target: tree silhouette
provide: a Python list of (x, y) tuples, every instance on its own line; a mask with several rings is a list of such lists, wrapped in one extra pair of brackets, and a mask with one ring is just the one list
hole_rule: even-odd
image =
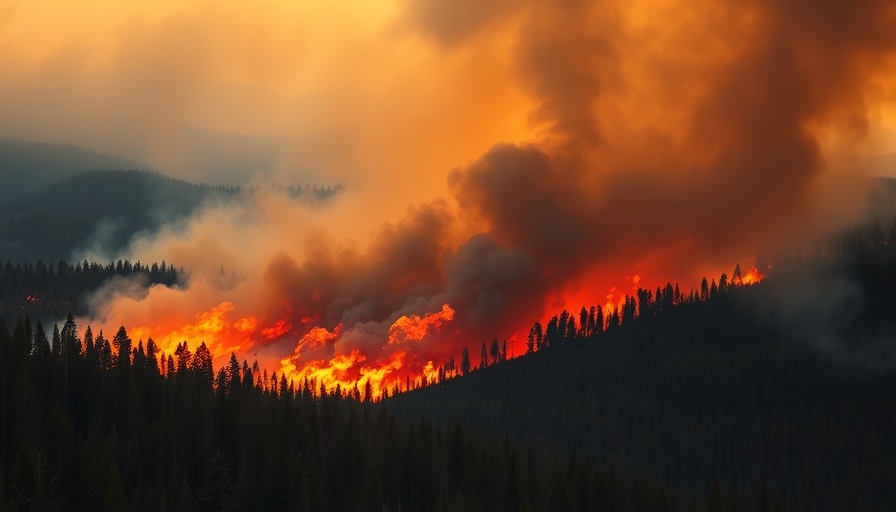
[(204, 386), (211, 387), (214, 379), (213, 359), (211, 353), (204, 342), (201, 342), (192, 358), (191, 364), (191, 368), (196, 374), (199, 383)]

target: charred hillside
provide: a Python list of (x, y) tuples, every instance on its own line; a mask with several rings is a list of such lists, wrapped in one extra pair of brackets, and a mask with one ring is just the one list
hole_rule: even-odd
[(715, 482), (735, 491), (742, 505), (753, 509), (756, 495), (781, 493), (790, 503), (805, 504), (808, 510), (892, 510), (896, 496), (890, 483), (896, 479), (896, 407), (894, 333), (896, 250), (891, 243), (868, 244), (865, 237), (854, 237), (854, 246), (845, 237), (836, 256), (816, 257), (798, 274), (778, 273), (755, 286), (734, 288), (707, 301), (687, 302), (656, 314), (645, 314), (592, 337), (575, 337), (542, 350), (387, 400), (390, 408), (401, 418), (429, 417), (437, 426), (460, 422), (471, 429), (507, 433), (522, 443), (577, 451), (590, 460), (617, 465), (627, 473), (640, 472), (673, 487), (681, 495), (698, 495)]

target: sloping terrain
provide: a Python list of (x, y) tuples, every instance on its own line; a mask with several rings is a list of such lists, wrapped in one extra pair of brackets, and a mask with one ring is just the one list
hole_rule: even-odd
[(79, 147), (66, 144), (61, 144), (0, 140), (0, 181), (3, 185), (0, 189), (0, 208), (6, 208), (65, 178), (84, 172), (105, 169), (149, 169), (146, 165), (127, 159), (99, 153)]
[[(881, 249), (858, 254), (844, 271), (859, 288), (863, 311), (849, 310), (817, 332), (788, 321), (774, 309), (812, 310), (812, 305), (794, 304), (803, 300), (827, 301), (827, 297), (800, 297), (788, 279), (771, 280), (702, 302), (686, 304), (656, 316), (645, 316), (592, 338), (579, 339), (389, 399), (390, 409), (404, 419), (427, 417), (439, 426), (458, 421), (470, 428), (509, 434), (522, 443), (574, 450), (603, 464), (617, 464), (626, 472), (640, 472), (672, 486), (681, 495), (697, 496), (715, 482), (735, 491), (742, 505), (754, 510), (757, 497), (767, 492), (812, 510), (892, 510), (896, 502), (896, 437), (896, 375), (893, 364), (892, 320), (896, 305), (892, 290), (896, 251)], [(783, 294), (784, 300), (768, 302), (769, 293)], [(840, 316), (840, 310), (822, 308), (830, 316)]]
[(236, 190), (206, 187), (143, 171), (92, 171), (68, 177), (0, 211), (0, 257), (5, 260), (54, 262), (63, 259), (69, 259), (75, 251), (98, 243), (107, 251), (113, 252), (124, 247), (134, 235), (142, 231), (158, 229), (162, 224), (190, 214), (211, 196), (233, 194)]

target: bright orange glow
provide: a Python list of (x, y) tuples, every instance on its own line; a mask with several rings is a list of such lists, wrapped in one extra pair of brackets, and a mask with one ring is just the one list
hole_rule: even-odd
[(449, 305), (444, 304), (441, 311), (421, 317), (417, 315), (406, 316), (402, 316), (393, 323), (389, 330), (389, 345), (400, 344), (406, 341), (418, 341), (424, 338), (428, 332), (441, 326), (443, 322), (447, 322), (453, 320), (455, 312)]
[(759, 272), (759, 271), (756, 267), (752, 267), (750, 271), (742, 275), (740, 279), (734, 279), (733, 284), (737, 286), (748, 285), (756, 284), (763, 280), (765, 276)]
[(433, 383), (438, 381), (438, 369), (434, 365), (432, 361), (427, 361), (423, 369), (423, 375), (428, 383)]
[[(321, 387), (330, 392), (337, 390), (351, 393), (357, 386), (364, 397), (369, 383), (371, 399), (378, 399), (386, 389), (403, 384), (406, 379), (417, 384), (422, 377), (428, 382), (436, 382), (438, 378), (438, 368), (431, 359), (426, 360), (416, 355), (418, 346), (408, 342), (420, 342), (441, 328), (443, 324), (454, 320), (455, 312), (448, 304), (444, 304), (440, 311), (423, 315), (403, 315), (393, 322), (388, 328), (388, 342), (383, 346), (379, 342), (374, 349), (365, 350), (355, 348), (346, 353), (339, 353), (340, 343), (348, 339), (347, 333), (341, 324), (332, 331), (320, 326), (314, 327), (298, 341), (294, 353), (280, 361), (280, 372), (292, 381), (302, 385), (307, 380), (316, 392)], [(323, 355), (335, 352), (332, 356)]]
[(238, 351), (251, 341), (241, 332), (249, 323), (246, 318), (237, 322), (240, 327), (230, 323), (227, 318), (234, 309), (234, 304), (225, 301), (208, 311), (196, 314), (194, 323), (181, 326), (169, 326), (160, 324), (152, 326), (137, 326), (128, 329), (130, 337), (135, 340), (145, 340), (152, 338), (160, 349), (167, 354), (172, 354), (179, 343), (186, 341), (190, 349), (194, 350), (201, 342), (205, 342), (215, 359), (228, 355), (232, 352)]
[(378, 366), (364, 363), (368, 359), (357, 349), (348, 354), (339, 354), (328, 360), (313, 360), (298, 368), (293, 357), (284, 358), (281, 362), (281, 371), (290, 380), (301, 385), (307, 380), (310, 386), (316, 391), (318, 387), (323, 386), (326, 391), (331, 393), (338, 389), (343, 392), (349, 391), (355, 388), (365, 388), (369, 382), (372, 397), (379, 397), (384, 387), (396, 379), (388, 379), (392, 374), (403, 367), (406, 352), (399, 350), (391, 354), (387, 361)]
[(238, 330), (245, 333), (249, 333), (253, 332), (257, 329), (258, 325), (258, 320), (254, 317), (248, 316), (241, 319), (234, 323), (234, 327)]

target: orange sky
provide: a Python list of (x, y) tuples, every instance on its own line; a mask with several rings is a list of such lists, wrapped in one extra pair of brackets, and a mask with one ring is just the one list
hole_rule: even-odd
[[(144, 161), (165, 173), (189, 178), (198, 174), (183, 138), (184, 130), (195, 128), (286, 139), (273, 167), (256, 170), (282, 182), (350, 183), (370, 187), (388, 187), (403, 198), (398, 214), (410, 200), (441, 195), (446, 171), (475, 158), (497, 140), (524, 140), (534, 133), (527, 116), (533, 102), (516, 86), (506, 53), (512, 39), (497, 37), (473, 48), (444, 53), (418, 36), (403, 20), (394, 2), (337, 1), (333, 2), (106, 2), (2, 1), (0, 15), (0, 89), (9, 102), (0, 125), (0, 137), (71, 143)], [(214, 181), (213, 169), (200, 176), (205, 181)]]

